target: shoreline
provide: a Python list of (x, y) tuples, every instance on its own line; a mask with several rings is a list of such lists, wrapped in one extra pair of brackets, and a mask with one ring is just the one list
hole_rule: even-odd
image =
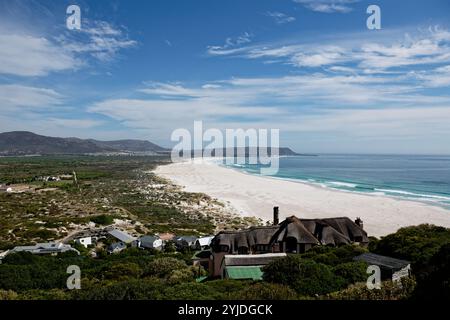
[(371, 194), (341, 190), (293, 179), (288, 179), (256, 175), (233, 168), (225, 167), (213, 162), (188, 161), (159, 166), (153, 172), (180, 185), (187, 192), (201, 192), (230, 205), (240, 215), (246, 217), (250, 216), (260, 218), (266, 221), (271, 221), (273, 206), (280, 206), (280, 219), (295, 215), (301, 218), (324, 218), (346, 216), (353, 220), (359, 217), (364, 221), (364, 227), (369, 236), (381, 237), (394, 232), (402, 227), (426, 223), (438, 225), (450, 228), (450, 210), (423, 202), (406, 199), (400, 199), (395, 196)]
[(332, 190), (338, 192), (363, 195), (374, 197), (384, 197), (400, 201), (417, 202), (428, 206), (437, 207), (449, 211), (450, 215), (450, 207), (447, 207), (438, 203), (434, 204), (429, 203), (429, 201), (413, 198), (409, 198), (386, 194), (385, 195), (382, 191), (378, 192), (366, 192), (355, 190), (348, 190), (344, 189), (334, 188), (330, 186), (324, 185), (324, 183), (316, 182), (293, 178), (289, 178), (273, 176), (267, 176), (255, 174), (242, 170), (232, 167), (227, 167), (223, 165), (218, 165), (218, 166), (232, 170), (233, 170), (239, 173), (253, 176), (257, 176), (269, 179), (273, 179), (282, 181), (286, 181), (294, 183), (298, 183), (306, 185), (323, 190)]

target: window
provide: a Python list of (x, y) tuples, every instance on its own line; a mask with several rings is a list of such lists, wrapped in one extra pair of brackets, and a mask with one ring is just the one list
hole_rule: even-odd
[(248, 248), (246, 247), (239, 247), (238, 250), (238, 254), (248, 254)]
[(269, 252), (270, 250), (270, 246), (268, 245), (259, 244), (255, 246), (255, 251), (258, 252)]

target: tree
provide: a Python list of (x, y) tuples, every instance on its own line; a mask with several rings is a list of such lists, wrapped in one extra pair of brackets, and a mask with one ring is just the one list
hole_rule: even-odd
[(376, 289), (372, 290), (368, 289), (366, 283), (358, 283), (340, 291), (331, 293), (320, 298), (336, 300), (401, 300), (408, 299), (413, 291), (415, 286), (415, 282), (413, 278), (405, 277), (407, 278), (402, 278), (400, 282), (386, 281), (382, 282), (380, 291)]
[(450, 229), (433, 225), (425, 224), (402, 228), (395, 233), (387, 236), (378, 241), (375, 248), (372, 248), (373, 252), (402, 259), (408, 260), (413, 262), (413, 269), (421, 268), (426, 265), (427, 265), (432, 256), (438, 251), (443, 244), (450, 242)]
[(288, 286), (279, 284), (273, 283), (260, 282), (246, 287), (245, 289), (239, 292), (234, 296), (232, 298), (247, 300), (293, 300), (299, 298), (296, 292)]
[(427, 269), (417, 281), (417, 287), (413, 294), (413, 298), (417, 299), (436, 300), (441, 300), (450, 301), (450, 243), (449, 243), (442, 246), (438, 252), (431, 258)]
[(318, 263), (322, 263), (331, 266), (335, 266), (342, 263), (352, 262), (354, 257), (360, 255), (368, 250), (360, 246), (350, 245), (345, 245), (339, 247), (321, 246), (317, 246), (302, 255), (302, 259), (311, 259)]
[(144, 276), (152, 276), (162, 278), (169, 278), (175, 270), (184, 270), (188, 268), (188, 267), (184, 261), (175, 258), (169, 257), (162, 257), (158, 258), (152, 260), (148, 265), (144, 272)]
[(167, 241), (164, 246), (164, 252), (168, 253), (172, 253), (176, 252), (176, 247), (174, 242), (172, 241)]
[(272, 262), (263, 269), (264, 273), (263, 277), (265, 281), (287, 285), (294, 289), (298, 294), (311, 296), (323, 294), (339, 290), (345, 285), (345, 280), (340, 277), (334, 275), (331, 268), (329, 266), (309, 260), (305, 260), (298, 256), (291, 255), (289, 256)]
[(340, 264), (334, 267), (333, 270), (334, 274), (344, 279), (346, 286), (359, 282), (366, 281), (368, 276), (367, 272), (367, 263), (360, 261), (356, 262), (349, 262)]
[(142, 269), (135, 263), (123, 262), (125, 263), (117, 263), (106, 265), (103, 269), (101, 275), (106, 279), (117, 280), (121, 280), (129, 278), (139, 278), (142, 273)]
[(104, 225), (110, 225), (114, 223), (114, 218), (111, 216), (103, 214), (103, 215), (96, 216), (91, 218), (90, 220), (95, 223), (97, 224)]

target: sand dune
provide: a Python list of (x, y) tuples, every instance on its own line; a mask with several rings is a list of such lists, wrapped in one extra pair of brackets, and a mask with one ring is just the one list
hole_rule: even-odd
[(247, 174), (206, 162), (184, 162), (157, 167), (155, 173), (185, 187), (187, 192), (200, 192), (205, 193), (224, 202), (228, 202), (239, 213), (244, 216), (256, 216), (266, 220), (272, 220), (272, 209), (275, 205), (280, 207), (280, 218), (293, 215), (303, 218), (318, 218), (346, 216), (352, 219), (359, 217), (364, 221), (364, 227), (370, 236), (382, 236), (396, 231), (401, 227), (426, 223), (450, 227), (450, 211), (442, 208), (429, 205), (419, 202), (403, 200), (377, 195), (368, 195), (335, 190), (309, 184)]

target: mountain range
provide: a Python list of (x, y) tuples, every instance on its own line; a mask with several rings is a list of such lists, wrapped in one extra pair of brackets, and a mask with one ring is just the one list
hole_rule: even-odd
[(100, 141), (92, 139), (50, 137), (36, 134), (31, 132), (23, 131), (10, 132), (0, 133), (0, 155), (7, 156), (30, 155), (78, 154), (137, 153), (146, 153), (151, 154), (166, 153), (170, 151), (151, 142), (143, 140), (128, 140), (106, 141)]
[[(0, 133), (0, 156), (48, 155), (79, 154), (118, 154), (123, 153), (156, 155), (157, 154), (167, 154), (171, 151), (147, 140), (135, 140), (129, 139), (125, 140), (105, 141), (90, 139), (51, 137), (40, 135), (26, 131), (15, 131), (11, 132)], [(300, 155), (288, 148), (284, 147), (279, 147), (279, 156), (289, 156)], [(229, 154), (230, 151), (237, 151), (237, 147), (235, 150), (223, 149), (223, 154)], [(248, 156), (250, 148), (246, 147), (244, 153)], [(272, 152), (269, 148), (269, 154)]]

